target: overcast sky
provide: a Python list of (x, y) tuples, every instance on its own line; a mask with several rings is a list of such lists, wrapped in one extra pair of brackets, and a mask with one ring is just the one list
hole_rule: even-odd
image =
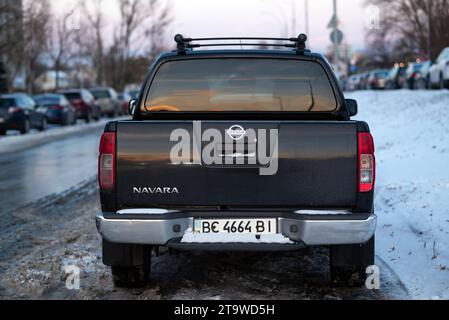
[[(305, 32), (304, 6), (305, 0), (161, 0), (168, 1), (172, 4), (175, 19), (171, 27), (170, 34), (179, 33), (192, 37), (217, 36), (285, 36), (285, 21), (288, 27), (288, 36), (292, 36), (292, 2), (296, 5), (296, 33)], [(345, 40), (356, 49), (362, 49), (364, 45), (364, 38), (366, 14), (363, 6), (364, 0), (338, 0), (338, 11), (342, 30), (345, 34)], [(309, 39), (313, 50), (323, 52), (330, 43), (329, 36), (330, 31), (326, 28), (332, 16), (332, 0), (309, 0)], [(105, 10), (111, 22), (117, 19), (117, 13), (114, 0), (104, 0)], [(65, 10), (77, 0), (52, 0), (58, 12)]]

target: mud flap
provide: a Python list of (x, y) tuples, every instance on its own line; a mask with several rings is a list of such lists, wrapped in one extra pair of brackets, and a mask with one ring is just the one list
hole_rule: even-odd
[(146, 257), (151, 253), (151, 246), (146, 245), (124, 244), (112, 243), (107, 241), (103, 239), (102, 244), (102, 255), (103, 263), (108, 266), (140, 266), (145, 264)]

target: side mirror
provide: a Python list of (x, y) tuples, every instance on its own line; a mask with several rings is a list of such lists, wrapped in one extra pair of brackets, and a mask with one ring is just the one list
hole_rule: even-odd
[(358, 105), (356, 100), (352, 99), (347, 99), (345, 100), (347, 109), (350, 117), (357, 115), (358, 111)]
[(128, 114), (132, 116), (134, 115), (135, 109), (137, 104), (137, 100), (134, 99), (129, 101), (128, 110)]

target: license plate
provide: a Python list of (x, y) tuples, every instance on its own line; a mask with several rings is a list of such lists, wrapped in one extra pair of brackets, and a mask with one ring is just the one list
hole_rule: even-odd
[(253, 234), (257, 235), (272, 234), (277, 234), (277, 219), (194, 219), (194, 232), (205, 234)]

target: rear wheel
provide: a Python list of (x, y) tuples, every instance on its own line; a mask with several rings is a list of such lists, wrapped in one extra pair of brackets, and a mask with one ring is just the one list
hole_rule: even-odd
[(111, 271), (113, 278), (113, 282), (116, 287), (129, 288), (140, 288), (146, 286), (149, 282), (151, 266), (151, 261), (143, 265), (135, 266), (111, 266)]
[(143, 287), (147, 285), (150, 279), (152, 246), (148, 245), (139, 245), (112, 243), (103, 239), (102, 245), (103, 261), (104, 264), (110, 266), (114, 285), (118, 287), (133, 288)]
[(2, 129), (0, 129), (0, 136), (5, 135), (6, 135), (6, 130)]
[(25, 120), (22, 127), (20, 131), (21, 134), (27, 134), (30, 130), (30, 123), (28, 119), (25, 119)]
[(374, 265), (375, 249), (375, 239), (374, 236), (365, 244), (348, 245), (336, 245), (330, 247), (330, 274), (332, 283), (337, 286), (363, 286), (366, 279), (366, 268), (369, 266)]
[(38, 127), (39, 131), (45, 131), (47, 129), (48, 123), (47, 119), (44, 116), (41, 121), (41, 124), (39, 128)]
[(443, 74), (440, 75), (439, 85), (439, 89), (443, 89), (445, 88), (445, 84)]
[(92, 116), (90, 112), (86, 115), (85, 121), (86, 123), (90, 123), (92, 119)]

